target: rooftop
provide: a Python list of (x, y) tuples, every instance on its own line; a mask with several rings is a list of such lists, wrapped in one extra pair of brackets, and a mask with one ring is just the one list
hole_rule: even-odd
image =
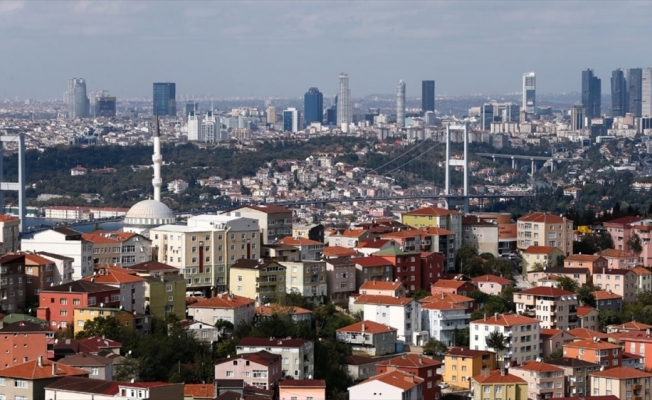
[[(523, 222), (544, 223), (560, 223), (564, 222), (564, 218), (559, 216), (547, 213), (535, 212), (536, 213), (531, 213), (522, 217), (518, 219), (518, 222)], [(568, 220), (567, 220), (569, 222), (573, 222)]]
[(195, 303), (188, 306), (188, 308), (236, 308), (243, 307), (249, 305), (255, 304), (255, 300), (248, 298), (236, 295), (230, 294), (219, 294), (219, 295), (212, 297), (208, 299), (201, 300)]
[(522, 379), (516, 376), (508, 374), (500, 370), (495, 370), (487, 375), (477, 375), (471, 378), (480, 383), (489, 383), (493, 384), (498, 383), (521, 383), (525, 384), (526, 382)]
[(602, 371), (595, 372), (590, 375), (598, 377), (617, 379), (619, 380), (623, 379), (642, 378), (647, 378), (652, 377), (652, 374), (642, 371), (627, 367), (616, 367), (614, 368), (606, 369)]
[(345, 332), (366, 333), (375, 334), (388, 332), (397, 331), (397, 329), (389, 326), (372, 321), (365, 320), (344, 327), (336, 330), (339, 332)]
[(0, 376), (18, 379), (32, 380), (43, 379), (47, 379), (55, 377), (72, 376), (88, 376), (88, 372), (82, 369), (72, 367), (64, 364), (41, 360), (40, 362), (37, 360), (33, 360), (25, 363), (6, 368), (0, 371)]
[(540, 322), (538, 319), (532, 318), (517, 314), (499, 314), (497, 315), (491, 316), (471, 322), (472, 323), (493, 325), (510, 326), (529, 324), (534, 324), (538, 326)]
[(460, 215), (460, 213), (456, 211), (435, 207), (429, 206), (431, 207), (426, 207), (410, 211), (403, 214), (404, 215), (415, 215), (419, 216), (423, 215), (430, 216), (437, 216), (456, 215)]

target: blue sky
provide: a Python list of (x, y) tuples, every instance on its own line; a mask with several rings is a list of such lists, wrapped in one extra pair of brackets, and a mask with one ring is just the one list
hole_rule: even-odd
[(393, 93), (400, 78), (407, 83), (407, 96), (418, 96), (421, 79), (436, 79), (438, 94), (506, 93), (520, 91), (522, 73), (536, 70), (539, 92), (579, 91), (581, 70), (591, 66), (603, 81), (603, 93), (609, 93), (610, 71), (616, 68), (652, 66), (647, 42), (652, 35), (652, 1), (426, 1), (151, 1), (67, 1), (4, 1), (0, 1), (0, 98), (61, 98), (70, 77), (85, 77), (89, 91), (104, 89), (119, 97), (150, 97), (153, 81), (174, 81), (180, 95), (211, 95), (217, 97), (281, 96), (298, 97), (313, 85), (329, 96), (336, 92), (339, 72), (348, 72), (353, 97), (377, 93)]

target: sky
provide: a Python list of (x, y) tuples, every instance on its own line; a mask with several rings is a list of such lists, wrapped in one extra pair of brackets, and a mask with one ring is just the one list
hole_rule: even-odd
[(437, 95), (498, 94), (520, 92), (523, 72), (536, 71), (538, 93), (580, 92), (581, 69), (593, 68), (602, 81), (602, 93), (610, 93), (609, 82), (612, 69), (652, 66), (647, 42), (652, 35), (652, 1), (554, 1), (511, 0), (507, 1), (464, 0), (456, 1), (314, 1), (310, 0), (280, 1), (269, 0), (247, 1), (131, 1), (91, 0), (77, 1), (1, 0), (0, 5), (0, 98), (62, 99), (69, 78), (86, 78), (88, 91), (107, 90), (120, 98), (152, 98), (152, 82), (177, 82), (177, 98), (186, 96), (241, 97), (299, 97), (314, 85), (327, 96), (336, 94), (339, 72), (349, 73), (352, 97), (395, 93), (399, 79), (406, 81), (408, 97), (420, 95), (420, 80), (435, 79)]

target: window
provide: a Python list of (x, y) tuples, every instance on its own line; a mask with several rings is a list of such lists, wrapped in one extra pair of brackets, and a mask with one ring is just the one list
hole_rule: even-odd
[(233, 377), (234, 375), (234, 371), (226, 371), (226, 377)]
[(63, 305), (67, 305), (67, 299), (63, 298), (61, 299), (60, 300), (60, 304)]
[(172, 285), (166, 285), (166, 292), (172, 292), (173, 288)]
[(6, 380), (3, 376), (1, 379), (0, 377), (0, 386), (6, 386)]
[(91, 370), (91, 375), (99, 375), (99, 368), (97, 367), (92, 367)]
[(28, 388), (28, 384), (27, 380), (17, 379), (15, 379), (14, 383), (15, 387), (20, 388)]

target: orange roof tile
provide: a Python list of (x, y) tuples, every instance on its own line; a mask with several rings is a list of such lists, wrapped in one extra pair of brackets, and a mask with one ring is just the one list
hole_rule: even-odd
[(452, 293), (443, 292), (435, 295), (425, 297), (420, 300), (421, 303), (427, 303), (441, 301), (445, 301), (451, 303), (463, 303), (475, 301), (472, 298), (465, 296)]
[(145, 279), (136, 275), (134, 275), (128, 271), (125, 273), (120, 273), (113, 270), (105, 270), (99, 274), (90, 276), (83, 278), (83, 280), (97, 283), (110, 284), (120, 284), (129, 283), (144, 282)]
[(529, 371), (544, 372), (556, 372), (563, 371), (563, 369), (554, 366), (549, 364), (533, 361), (527, 361), (519, 366), (513, 367), (511, 368), (517, 369), (521, 369)]
[(438, 366), (442, 364), (441, 362), (420, 354), (409, 353), (407, 354), (403, 354), (385, 361), (381, 361), (376, 365), (387, 366), (393, 366), (407, 368), (421, 368), (425, 367)]
[(517, 314), (500, 314), (497, 316), (489, 316), (485, 319), (479, 319), (471, 322), (473, 323), (495, 325), (507, 326), (511, 326), (527, 324), (539, 324), (540, 322), (538, 319), (532, 318)]
[(611, 249), (606, 249), (599, 253), (598, 254), (606, 258), (636, 258), (635, 254), (625, 252), (621, 250)]
[(567, 256), (564, 260), (565, 261), (569, 261), (588, 262), (594, 262), (598, 260), (601, 256), (597, 255), (577, 254)]
[(319, 245), (323, 246), (324, 244), (320, 242), (305, 238), (300, 238), (286, 237), (281, 239), (276, 243), (298, 246)]
[(602, 340), (597, 341), (597, 342), (592, 339), (586, 339), (584, 340), (580, 340), (563, 344), (564, 347), (580, 348), (587, 349), (620, 349), (622, 346), (615, 344)]
[[(556, 215), (546, 213), (536, 212), (535, 213), (531, 213), (518, 219), (518, 222), (525, 222), (546, 223), (561, 223), (565, 220), (563, 218)], [(568, 223), (573, 221), (567, 220)]]
[(556, 249), (558, 249), (556, 247), (548, 246), (531, 246), (524, 250), (524, 253), (533, 254), (549, 254)]
[(6, 214), (0, 214), (0, 222), (14, 222), (19, 221), (19, 218)]
[(249, 305), (255, 303), (255, 300), (241, 296), (235, 295), (220, 294), (214, 297), (207, 299), (201, 300), (195, 303), (188, 306), (188, 308), (237, 308)]
[(418, 385), (425, 380), (414, 375), (403, 372), (397, 370), (374, 376), (362, 382), (361, 384), (372, 381), (380, 381), (389, 385), (396, 387), (405, 391), (410, 389)]
[(352, 229), (347, 229), (341, 233), (341, 236), (354, 238), (358, 238), (366, 233), (366, 231), (362, 229), (350, 230)]
[(403, 285), (402, 282), (388, 281), (365, 281), (361, 286), (359, 292), (363, 290), (397, 290)]
[(645, 330), (650, 329), (652, 328), (652, 326), (642, 323), (634, 321), (631, 321), (626, 323), (618, 325), (610, 325), (609, 328), (612, 328), (626, 330), (637, 330), (641, 331)]
[(616, 368), (605, 369), (604, 371), (600, 371), (592, 373), (591, 376), (603, 377), (608, 378), (617, 379), (621, 380), (621, 379), (644, 378), (652, 377), (652, 374), (642, 371), (627, 367), (614, 367)]
[(652, 275), (652, 272), (649, 270), (645, 268), (638, 266), (635, 267), (630, 270), (635, 273), (635, 274), (639, 276)]
[(377, 295), (361, 295), (356, 299), (355, 304), (376, 304), (389, 305), (404, 306), (415, 300), (413, 298), (401, 297), (397, 297)]
[(426, 207), (419, 209), (413, 210), (405, 213), (402, 215), (415, 215), (419, 216), (420, 215), (435, 216), (456, 215), (460, 215), (461, 213), (457, 211), (451, 210), (435, 207), (429, 206), (431, 207)]
[(294, 315), (311, 314), (311, 311), (300, 307), (292, 306), (284, 306), (274, 303), (268, 305), (262, 305), (257, 307), (255, 312), (259, 315), (265, 316), (269, 316), (280, 313), (285, 314)]
[(511, 280), (494, 275), (483, 275), (476, 277), (472, 278), (472, 281), (477, 283), (486, 282), (497, 283), (503, 285), (512, 284), (513, 282)]
[(402, 230), (389, 233), (382, 235), (383, 238), (402, 238), (413, 237), (419, 235), (419, 236), (424, 234), (425, 233), (421, 230), (415, 229), (405, 229), (407, 230)]
[(444, 279), (440, 279), (432, 286), (434, 287), (449, 288), (459, 288), (465, 284), (470, 282), (467, 281), (451, 280)]
[[(53, 378), (53, 363), (49, 361), (42, 361), (40, 365), (36, 359), (25, 363), (6, 368), (2, 370), (2, 376), (6, 377), (29, 380), (44, 379)], [(88, 376), (88, 371), (59, 363), (56, 363), (56, 376), (62, 377), (65, 376)]]
[(562, 330), (556, 329), (548, 329), (542, 328), (540, 333), (540, 337), (543, 338), (550, 338), (555, 336), (563, 332)]
[(618, 295), (614, 293), (610, 293), (606, 291), (596, 291), (592, 293), (595, 299), (595, 300), (599, 300), (618, 299), (622, 299), (622, 296)]
[(453, 303), (442, 301), (435, 301), (437, 302), (433, 302), (423, 303), (422, 308), (422, 309), (439, 310), (449, 310), (456, 309), (463, 310), (466, 308)]
[(212, 398), (216, 397), (215, 388), (215, 384), (184, 384), (184, 397), (203, 398)]
[(524, 290), (517, 294), (522, 294), (540, 296), (545, 296), (554, 297), (574, 295), (576, 293), (554, 287), (547, 287), (539, 286), (541, 287), (536, 287)]
[(336, 330), (339, 332), (348, 332), (367, 333), (374, 334), (395, 331), (398, 329), (372, 321), (364, 320)]
[(446, 236), (449, 235), (455, 235), (455, 232), (443, 228), (435, 227), (424, 227), (421, 229), (429, 234), (434, 235)]
[(352, 256), (360, 253), (353, 249), (340, 246), (325, 246), (323, 249), (323, 254), (326, 256)]
[(501, 370), (493, 370), (490, 374), (486, 375), (477, 375), (471, 378), (479, 383), (521, 383), (526, 384), (525, 380), (513, 375), (506, 373), (503, 375)]
[(589, 306), (580, 306), (578, 307), (577, 308), (577, 315), (581, 317), (587, 314), (592, 311), (598, 311)]
[(607, 339), (609, 336), (606, 334), (601, 332), (588, 329), (584, 328), (574, 328), (576, 329), (569, 330), (568, 333), (576, 337), (577, 338), (582, 338), (591, 339), (594, 337), (598, 337), (601, 339)]

